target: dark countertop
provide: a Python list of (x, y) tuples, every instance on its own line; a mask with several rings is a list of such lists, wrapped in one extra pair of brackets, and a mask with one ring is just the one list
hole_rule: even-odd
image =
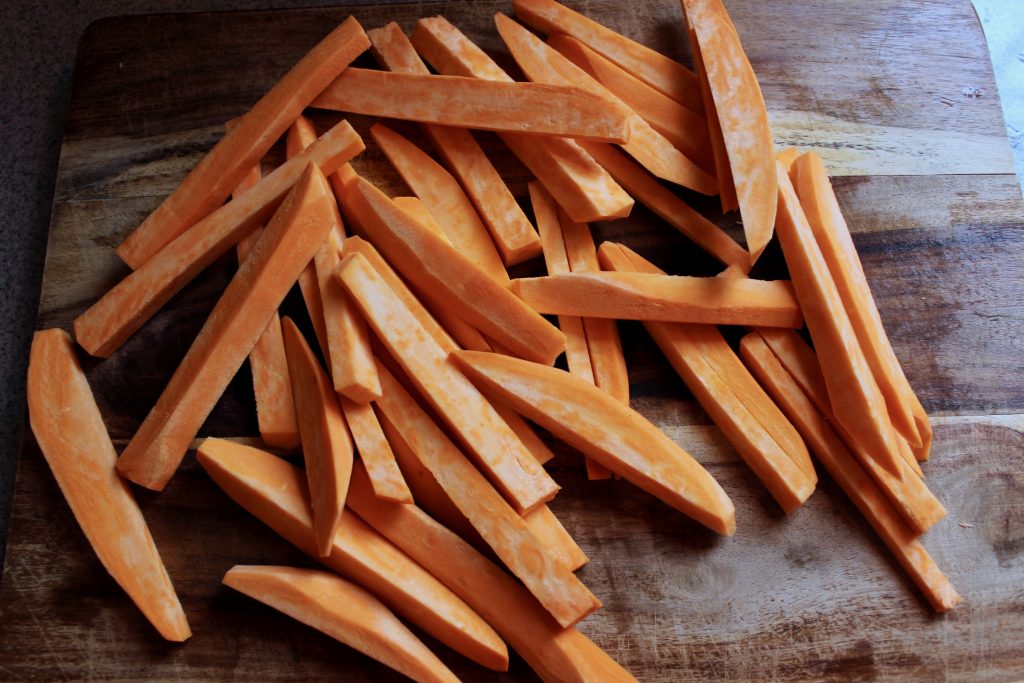
[(176, 12), (229, 11), (358, 4), (347, 0), (97, 0), (84, 3), (69, 3), (58, 0), (6, 0), (0, 4), (0, 24), (7, 39), (0, 41), (0, 141), (0, 149), (7, 150), (0, 168), (0, 216), (4, 217), (0, 247), (0, 293), (0, 427), (0, 573), (6, 548), (7, 530), (21, 435), (25, 422), (25, 379), (29, 347), (37, 309), (56, 172), (78, 41), (87, 26), (98, 19), (119, 15)]

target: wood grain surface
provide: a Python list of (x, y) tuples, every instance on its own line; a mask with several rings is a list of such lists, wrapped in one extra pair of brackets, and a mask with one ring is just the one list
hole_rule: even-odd
[[(552, 507), (592, 560), (579, 576), (606, 605), (579, 626), (641, 680), (1010, 680), (1024, 676), (1024, 380), (1020, 365), (1024, 335), (1024, 213), (980, 27), (968, 2), (727, 0), (764, 91), (778, 143), (814, 147), (837, 176), (836, 186), (894, 347), (936, 425), (933, 458), (923, 469), (950, 516), (922, 539), (966, 601), (948, 616), (936, 617), (828, 476), (803, 508), (785, 517), (695, 402), (638, 323), (621, 324), (635, 406), (704, 463), (737, 504), (738, 533), (731, 540), (717, 537), (623, 481), (586, 482), (577, 454), (560, 445), (551, 470), (563, 488)], [(182, 647), (163, 642), (103, 570), (75, 523), (30, 435), (20, 462), (0, 605), (0, 680), (121, 679), (398, 681), (400, 676), (320, 634), (220, 586), (221, 575), (235, 563), (312, 563), (230, 502), (189, 457), (163, 494), (137, 493), (196, 635)], [(81, 42), (55, 198), (38, 327), (64, 326), (127, 272), (112, 248), (163, 199), (222, 133), (223, 122), (244, 112), (291, 64), (350, 12), (368, 29), (396, 19), (407, 30), (417, 17), (443, 13), (516, 74), (492, 26), (495, 11), (511, 13), (511, 2), (425, 3), (321, 10), (130, 17), (94, 23)], [(202, 274), (109, 360), (82, 358), (112, 436), (122, 447), (152, 406), (236, 267), (229, 255)], [(596, 238), (623, 241), (673, 273), (713, 274), (717, 265), (641, 206), (628, 219), (595, 226)], [(688, 63), (678, 3), (591, 1), (574, 5), (618, 30)], [(243, 366), (201, 433), (232, 437), (256, 433), (250, 375)], [(491, 134), (479, 138), (522, 202), (528, 173)], [(536, 680), (517, 657), (508, 676), (496, 676), (429, 642), (465, 680)], [(408, 193), (377, 149), (371, 147), (355, 164), (391, 193)], [(722, 217), (712, 201), (684, 192), (684, 197), (738, 237), (737, 215)], [(785, 273), (775, 244), (753, 274), (773, 277)], [(284, 307), (301, 317), (301, 303), (293, 292)], [(369, 121), (355, 116), (352, 123), (363, 133)], [(515, 273), (538, 273), (535, 261)], [(413, 126), (396, 127), (421, 141)], [(319, 127), (336, 119), (320, 113)]]

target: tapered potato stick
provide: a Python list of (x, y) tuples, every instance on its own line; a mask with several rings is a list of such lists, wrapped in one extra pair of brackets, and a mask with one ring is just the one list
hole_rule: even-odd
[(795, 332), (759, 329), (758, 333), (815, 406), (818, 411), (827, 417), (866, 470), (892, 502), (896, 509), (904, 518), (909, 527), (917, 533), (923, 533), (946, 516), (946, 510), (920, 477), (912, 468), (913, 458), (897, 457), (897, 472), (892, 474), (869, 453), (863, 451), (856, 441), (846, 432), (835, 417), (825, 386), (825, 381), (815, 353)]
[[(535, 257), (540, 251), (540, 239), (514, 197), (470, 131), (453, 127), (426, 125), (424, 129), (449, 169), (458, 179), (487, 228), (505, 264), (511, 266)], [(394, 71), (403, 70), (405, 60), (412, 60), (425, 74), (427, 70), (406, 36), (396, 24), (392, 24), (370, 32), (378, 60)]]
[(683, 106), (640, 80), (574, 38), (560, 33), (554, 33), (547, 39), (547, 44), (562, 54), (609, 90), (702, 169), (714, 174), (714, 163), (706, 120), (702, 115)]
[[(300, 442), (283, 340), (279, 315), (275, 313), (249, 355), (253, 384), (258, 426), (261, 438), (269, 446), (290, 450), (297, 448)], [(243, 262), (258, 240), (261, 230), (256, 229), (236, 245), (239, 264)], [(256, 164), (233, 194), (233, 199), (254, 186), (261, 178), (260, 166)]]
[[(582, 317), (595, 384), (625, 405), (629, 405), (629, 379), (616, 321), (611, 319)], [(573, 222), (560, 208), (558, 212), (564, 245), (571, 272), (597, 272), (601, 270), (589, 225)], [(592, 480), (609, 478), (611, 472), (591, 460), (586, 459), (588, 478)]]
[(509, 277), (495, 246), (472, 204), (456, 180), (435, 161), (405, 138), (380, 123), (371, 128), (371, 135), (392, 164), (413, 191), (424, 203), (451, 243), (482, 270), (503, 286), (508, 286)]
[(376, 495), (396, 502), (408, 504), (413, 502), (412, 496), (372, 406), (359, 404), (341, 396), (339, 402), (365, 468), (371, 480)]
[(117, 474), (114, 465), (117, 457), (89, 385), (76, 356), (70, 336), (62, 330), (50, 329), (34, 333), (29, 361), (27, 390), (29, 421), (37, 442), (76, 520), (102, 564), (164, 638), (181, 643), (192, 635), (172, 584), (128, 483)]
[(222, 583), (336, 639), (366, 655), (415, 680), (436, 683), (455, 683), (459, 679), (383, 604), (362, 588), (333, 574), (321, 571), (288, 567), (235, 565), (225, 574)]
[(735, 511), (732, 503), (716, 481), (698, 462), (641, 415), (603, 391), (561, 370), (499, 355), (480, 352), (456, 351), (450, 357), (466, 375), (486, 393), (503, 402), (614, 472), (718, 533), (731, 536), (735, 529)]
[(456, 432), (475, 460), (505, 497), (522, 514), (553, 498), (559, 488), (508, 426), (468, 380), (448, 362), (448, 353), (430, 339), (422, 324), (361, 254), (347, 255), (339, 271), (339, 277), (362, 311), (369, 324), (422, 394)]
[(654, 175), (705, 194), (716, 194), (716, 180), (680, 151), (610, 91), (586, 72), (510, 18), (500, 13), (495, 16), (498, 31), (522, 70), (531, 81), (578, 88), (606, 101), (624, 112), (630, 132), (628, 141), (622, 147)]
[(840, 295), (787, 174), (781, 164), (776, 163), (779, 192), (779, 210), (776, 228), (795, 291), (817, 351), (835, 418), (843, 430), (853, 438), (858, 448), (868, 454), (891, 473), (898, 474), (900, 456), (884, 398), (867, 362), (855, 332), (844, 309)]
[(362, 141), (348, 123), (343, 121), (329, 131), (304, 153), (281, 166), (240, 197), (218, 209), (162, 249), (160, 253), (123, 280), (74, 321), (75, 340), (91, 355), (105, 357), (110, 355), (174, 295), (204, 269), (271, 216), (297, 181), (309, 163), (313, 163), (327, 174), (365, 149)]
[(693, 209), (641, 168), (638, 164), (610, 145), (587, 143), (584, 148), (600, 164), (636, 199), (722, 263), (736, 266), (748, 272), (751, 266), (748, 252), (723, 230)]
[[(332, 275), (340, 263), (345, 232), (339, 215), (338, 222), (298, 280), (324, 354), (335, 391), (357, 403), (366, 404), (380, 395), (380, 384), (376, 374), (366, 326)], [(297, 154), (314, 142), (316, 135), (312, 123), (305, 117), (299, 116), (289, 131), (286, 147), (286, 155)], [(331, 174), (331, 179), (340, 180), (340, 174)]]
[[(629, 214), (634, 201), (615, 182), (577, 143), (571, 140), (506, 133), (499, 136), (538, 179), (574, 220), (585, 222), (623, 217)], [(485, 53), (442, 17), (419, 19), (411, 36), (411, 41), (419, 54), (440, 73), (448, 75), (470, 76), (487, 80), (512, 81)]]
[[(631, 129), (623, 109), (608, 104), (604, 99), (572, 87), (539, 83), (522, 83), (481, 80), (472, 77), (406, 73), (348, 68), (312, 103), (314, 107), (374, 116), (466, 128), (587, 139), (604, 142), (625, 143), (631, 138)], [(437, 98), (437, 93), (443, 93), (443, 101)]]
[(798, 149), (790, 147), (777, 152), (776, 155), (776, 160), (782, 163), (785, 168), (792, 178), (793, 165), (796, 160), (801, 154)]
[(564, 681), (590, 681), (604, 683), (635, 681), (633, 677), (620, 667), (602, 650), (575, 628), (563, 629), (522, 585), (468, 544), (417, 507), (390, 503), (373, 496), (366, 480), (356, 469), (350, 506), (372, 526), (413, 557), (482, 614), (545, 682), (554, 683)]
[(694, 111), (701, 112), (703, 107), (696, 78), (693, 72), (681, 64), (616, 32), (553, 0), (514, 0), (513, 5), (517, 17), (526, 24), (546, 34), (564, 33), (580, 41), (654, 88)]
[(356, 19), (349, 17), (308, 53), (258, 101), (197, 165), (170, 196), (118, 247), (117, 253), (131, 268), (136, 269), (180, 235), (217, 209), (247, 173), (264, 155), (308, 104), (360, 54), (369, 47), (369, 41)]
[(738, 198), (717, 108), (709, 83), (699, 43), (694, 29), (688, 26), (687, 32), (704, 106), (704, 114), (707, 122), (709, 142), (711, 146), (718, 186), (722, 212), (726, 214), (739, 208)]
[[(784, 511), (790, 512), (800, 506), (814, 490), (817, 478), (807, 450), (797, 432), (742, 364), (715, 326), (672, 323), (646, 322), (645, 326), (669, 361), (708, 414), (741, 456), (767, 487)], [(602, 265), (609, 270), (660, 273), (659, 269), (621, 245), (605, 242), (600, 251)]]
[(953, 608), (961, 598), (916, 538), (917, 533), (908, 527), (882, 491), (832, 429), (825, 418), (817, 409), (757, 333), (751, 333), (741, 341), (740, 350), (744, 360), (801, 432), (818, 458), (875, 530), (903, 568), (937, 611), (943, 612)]
[(162, 490), (179, 465), (193, 439), (232, 378), (256, 343), (303, 267), (323, 242), (336, 220), (334, 199), (323, 175), (315, 165), (310, 164), (263, 232), (259, 240), (224, 292), (155, 405), (118, 459), (117, 467), (122, 476), (147, 488)]
[(765, 103), (755, 74), (744, 52), (737, 33), (721, 0), (682, 0), (688, 24), (694, 32), (721, 127), (752, 262), (756, 261), (771, 238), (775, 219), (777, 197), (774, 149)]
[(400, 384), (381, 366), (377, 368), (384, 386), (384, 393), (377, 405), (399, 432), (406, 443), (456, 506), (499, 557), (563, 626), (569, 626), (599, 607), (600, 603), (579, 581), (555, 553), (535, 537), (526, 523), (467, 459)]
[(596, 272), (574, 272), (567, 274), (517, 279), (512, 282), (511, 291), (539, 313), (616, 319), (795, 328), (802, 327), (803, 318), (790, 282), (660, 275), (644, 273)]
[(434, 292), (441, 304), (486, 335), (521, 357), (549, 364), (564, 350), (565, 339), (564, 335), (461, 253), (429, 230), (412, 220), (378, 189), (360, 177), (350, 186), (345, 203), (353, 213), (357, 214), (364, 230), (397, 270), (420, 290)]
[(351, 434), (328, 378), (300, 331), (289, 318), (282, 320), (282, 326), (302, 444), (306, 471), (311, 497), (318, 553), (322, 556), (329, 555), (333, 539), (339, 524), (350, 479), (354, 452)]
[(913, 447), (921, 447), (922, 441), (914, 416), (924, 412), (904, 373), (888, 339), (858, 255), (821, 158), (812, 152), (801, 154), (793, 164), (791, 174), (799, 200), (824, 258), (865, 357), (884, 397), (893, 425)]
[[(492, 670), (506, 671), (508, 663), (507, 648), (495, 631), (467, 604), (416, 562), (349, 510), (343, 515), (339, 532), (334, 538), (331, 555), (318, 559), (328, 567), (365, 588), (399, 615), (463, 655)], [(302, 470), (267, 452), (225, 440), (211, 438), (204, 441), (197, 450), (197, 460), (214, 481), (230, 498), (305, 553), (317, 558), (309, 496)], [(368, 494), (374, 497), (361, 465), (357, 464), (354, 474), (360, 473)]]
[(576, 571), (588, 563), (589, 559), (548, 505), (539, 507), (523, 517), (530, 531), (539, 542), (551, 551), (555, 558), (572, 571)]

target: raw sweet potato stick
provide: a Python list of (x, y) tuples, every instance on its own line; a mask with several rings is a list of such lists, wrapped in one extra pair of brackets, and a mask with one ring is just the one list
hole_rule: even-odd
[(630, 130), (629, 139), (622, 147), (654, 175), (705, 194), (717, 193), (716, 180), (675, 147), (635, 112), (598, 81), (529, 31), (505, 15), (500, 13), (494, 16), (499, 33), (527, 78), (534, 82), (576, 87), (606, 101), (624, 112)]
[(61, 329), (49, 329), (34, 333), (29, 362), (27, 388), (29, 422), (40, 448), (75, 518), (102, 564), (164, 638), (179, 642), (191, 637), (191, 631), (172, 584), (128, 483), (118, 475), (114, 467), (117, 456), (69, 335)]
[(572, 574), (570, 568), (534, 536), (525, 522), (466, 458), (408, 393), (383, 367), (378, 367), (385, 390), (377, 405), (399, 432), (402, 438), (456, 506), (499, 557), (563, 626), (570, 626), (600, 606), (599, 602)]
[[(738, 198), (718, 112), (708, 80), (700, 47), (696, 34), (692, 27), (688, 27), (689, 42), (693, 56), (700, 92), (704, 105), (704, 112), (719, 191), (719, 195), (722, 212), (726, 214), (739, 208)], [(748, 254), (748, 266), (750, 260)]]
[(333, 574), (315, 570), (273, 566), (253, 566), (235, 565), (223, 577), (224, 584), (332, 637), (414, 680), (432, 683), (457, 683), (458, 679), (388, 608), (364, 589)]
[(682, 0), (688, 24), (694, 32), (724, 139), (752, 264), (758, 258), (771, 238), (775, 221), (777, 194), (774, 149), (765, 103), (755, 74), (744, 52), (737, 33), (721, 0)]
[(804, 436), (814, 453), (875, 530), (906, 572), (938, 612), (945, 612), (960, 603), (960, 597), (916, 537), (917, 532), (908, 527), (875, 482), (833, 430), (826, 419), (815, 407), (796, 381), (775, 356), (758, 333), (752, 333), (743, 338), (739, 347), (742, 357)]
[[(330, 556), (317, 558), (326, 566), (368, 590), (396, 613), (451, 648), (487, 668), (498, 671), (508, 670), (507, 647), (490, 626), (467, 604), (404, 552), (348, 510), (342, 515), (340, 529), (334, 538)], [(317, 557), (309, 495), (302, 470), (264, 451), (221, 439), (204, 440), (197, 452), (197, 460), (214, 482), (234, 501), (306, 554)], [(353, 472), (362, 475), (369, 497), (374, 497), (361, 465), (357, 463)]]
[[(615, 181), (573, 140), (506, 133), (499, 136), (538, 179), (574, 220), (586, 222), (624, 217), (631, 211), (633, 201)], [(420, 55), (441, 74), (468, 76), (489, 80), (512, 81), (485, 53), (442, 17), (419, 19), (411, 36), (411, 41)]]
[(884, 397), (894, 426), (913, 447), (920, 448), (923, 442), (914, 416), (923, 415), (927, 425), (927, 418), (898, 361), (886, 334), (859, 257), (837, 201), (821, 157), (808, 151), (795, 160), (790, 174), (803, 209), (832, 276), (866, 359)]
[(459, 251), (429, 230), (411, 219), (377, 188), (364, 179), (358, 177), (349, 187), (344, 202), (350, 211), (357, 215), (363, 229), (396, 270), (421, 291), (430, 291), (437, 297), (439, 303), (518, 356), (550, 364), (564, 350), (565, 336)]
[(783, 280), (772, 281), (617, 272), (574, 272), (566, 274), (512, 280), (511, 291), (540, 313), (631, 320), (655, 320), (671, 322), (798, 328), (804, 323), (791, 283)]
[[(557, 84), (492, 81), (462, 76), (435, 75), (348, 68), (312, 103), (314, 107), (372, 116), (475, 129), (585, 139), (603, 142), (626, 143), (631, 137), (631, 129), (624, 110), (593, 94)], [(437, 92), (444, 92), (443, 100), (437, 99)]]
[[(275, 313), (249, 356), (260, 436), (267, 445), (288, 450), (297, 448), (300, 442), (283, 340), (279, 315)], [(236, 245), (238, 261), (240, 265), (258, 241), (262, 229), (257, 229)], [(261, 179), (260, 166), (256, 164), (233, 194), (233, 199), (256, 184)]]
[(574, 38), (562, 33), (555, 33), (548, 37), (547, 44), (562, 54), (609, 90), (702, 169), (714, 174), (714, 163), (706, 118), (683, 106), (630, 74), (620, 67)]
[(334, 536), (339, 524), (349, 483), (354, 453), (351, 434), (329, 380), (302, 334), (288, 317), (281, 322), (293, 391), (312, 506), (317, 547), (320, 556), (329, 555)]
[(217, 209), (247, 173), (264, 155), (308, 104), (360, 54), (369, 47), (369, 41), (356, 19), (350, 16), (308, 53), (259, 100), (196, 166), (176, 189), (117, 249), (118, 254), (131, 268), (136, 269), (180, 235)]
[(627, 156), (610, 145), (585, 143), (584, 147), (592, 157), (608, 171), (632, 196), (722, 263), (741, 268), (745, 274), (751, 266), (748, 252), (723, 230), (696, 211), (665, 187)]
[[(449, 169), (459, 180), (488, 229), (506, 265), (514, 265), (537, 255), (541, 249), (538, 235), (504, 182), (470, 131), (452, 127), (425, 125), (424, 129)], [(393, 22), (385, 26), (367, 32), (372, 44), (371, 51), (379, 63), (390, 71), (425, 74), (429, 71), (400, 27)]]
[[(357, 403), (366, 404), (380, 395), (380, 385), (376, 375), (366, 326), (343, 290), (332, 276), (340, 262), (345, 233), (339, 216), (335, 227), (300, 277), (299, 283), (325, 357), (328, 361), (329, 372), (335, 391)], [(315, 142), (316, 134), (312, 124), (307, 118), (299, 116), (289, 131), (285, 153), (289, 156), (299, 153)], [(331, 179), (339, 182), (340, 173), (333, 173)]]
[(476, 461), (511, 504), (522, 514), (551, 499), (559, 488), (487, 401), (479, 393), (448, 361), (448, 353), (432, 341), (421, 323), (361, 254), (346, 255), (338, 275), (377, 335), (423, 395), (455, 431)]
[(835, 417), (817, 356), (801, 337), (792, 331), (759, 329), (757, 332), (820, 413), (832, 423), (835, 430), (858, 458), (863, 468), (870, 474), (904, 519), (907, 525), (917, 534), (923, 533), (946, 516), (946, 510), (927, 486), (919, 474), (912, 469), (913, 457), (897, 459), (897, 470), (894, 474), (877, 462), (872, 455), (862, 450), (861, 446), (846, 432)]
[(364, 148), (362, 141), (348, 123), (343, 121), (322, 136), (307, 151), (276, 169), (238, 199), (229, 202), (189, 229), (110, 290), (73, 322), (76, 340), (90, 355), (106, 357), (112, 353), (193, 278), (261, 224), (268, 220), (294, 185), (309, 163), (313, 163), (326, 173), (331, 173), (342, 163), (360, 153)]
[[(742, 364), (715, 326), (654, 322), (646, 322), (645, 326), (666, 357), (708, 414), (744, 460), (767, 487), (784, 511), (790, 512), (798, 507), (813, 493), (817, 479), (803, 440)], [(634, 252), (617, 244), (606, 242), (600, 248), (601, 263), (607, 270), (662, 272)]]
[(359, 404), (340, 396), (339, 402), (364, 466), (371, 480), (376, 495), (386, 499), (405, 504), (414, 502), (411, 494), (372, 405)]
[(371, 135), (385, 155), (412, 190), (424, 203), (452, 245), (501, 285), (507, 286), (510, 279), (495, 246), (472, 204), (456, 180), (439, 164), (405, 138), (382, 124), (375, 124), (370, 130)]
[(641, 415), (602, 390), (558, 369), (491, 353), (456, 350), (450, 357), (466, 375), (486, 393), (508, 404), (558, 437), (619, 475), (720, 534), (731, 535), (735, 532), (735, 510), (731, 501), (711, 475), (693, 458)]
[(522, 585), (459, 537), (414, 505), (396, 505), (372, 496), (368, 483), (357, 468), (354, 474), (350, 507), (374, 528), (427, 568), (430, 572), (475, 608), (523, 658), (544, 682), (555, 683), (566, 681), (587, 681), (596, 683), (635, 682), (634, 678), (584, 635), (574, 628), (563, 629)]
[(901, 457), (883, 396), (873, 375), (842, 303), (840, 295), (784, 167), (776, 162), (779, 210), (776, 229), (791, 278), (823, 371), (834, 415), (841, 428), (855, 440), (858, 447), (891, 473), (897, 474)]
[(693, 72), (681, 64), (647, 47), (625, 37), (553, 0), (514, 0), (513, 5), (517, 17), (529, 26), (546, 34), (563, 33), (573, 37), (621, 67), (631, 74), (683, 105), (700, 114), (703, 106), (696, 78)]
[(117, 466), (121, 474), (133, 482), (151, 489), (162, 490), (179, 465), (193, 439), (225, 389), (256, 343), (303, 267), (308, 263), (335, 223), (336, 207), (329, 187), (318, 167), (310, 164), (273, 218), (217, 303), (157, 402), (119, 458)]

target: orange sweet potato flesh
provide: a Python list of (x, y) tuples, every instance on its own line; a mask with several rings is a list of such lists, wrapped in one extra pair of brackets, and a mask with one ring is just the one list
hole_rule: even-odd
[[(297, 448), (300, 442), (279, 317), (276, 312), (249, 355), (256, 405), (258, 428), (262, 439), (268, 446), (290, 450)], [(239, 264), (243, 262), (258, 240), (262, 229), (257, 229), (236, 245)], [(255, 185), (261, 178), (260, 166), (256, 164), (233, 194), (233, 199)]]
[(680, 151), (602, 84), (525, 28), (500, 12), (495, 17), (498, 32), (522, 70), (531, 81), (577, 88), (605, 101), (624, 113), (630, 133), (623, 148), (656, 176), (706, 194), (717, 193), (716, 180)]
[(362, 311), (368, 323), (419, 391), (457, 434), (471, 455), (509, 502), (522, 514), (551, 499), (559, 488), (507, 424), (477, 390), (448, 360), (449, 353), (432, 341), (417, 317), (388, 286), (385, 281), (361, 254), (347, 255), (339, 271), (339, 277)]
[[(632, 199), (574, 140), (505, 133), (500, 135), (501, 139), (537, 178), (574, 220), (585, 222), (618, 218), (628, 215), (633, 205)], [(512, 82), (511, 78), (492, 61), (482, 50), (442, 17), (419, 19), (411, 36), (411, 41), (419, 54), (440, 73), (448, 75), (470, 76), (481, 79)]]
[(413, 502), (412, 494), (404, 478), (372, 405), (359, 404), (340, 396), (339, 402), (359, 453), (360, 458), (371, 480), (376, 495), (396, 502), (408, 504)]
[(609, 394), (564, 371), (521, 360), (484, 352), (456, 351), (450, 357), (466, 375), (486, 393), (505, 403), (607, 468), (720, 534), (731, 535), (735, 532), (735, 511), (732, 503), (716, 481), (697, 461), (639, 413), (624, 405)]
[[(373, 116), (474, 129), (587, 139), (604, 142), (625, 143), (631, 138), (631, 130), (625, 112), (602, 98), (572, 87), (534, 83), (490, 81), (470, 77), (407, 73), (348, 68), (312, 103), (314, 107)], [(443, 102), (436, 99), (437, 92), (444, 92)]]
[[(595, 385), (609, 393), (628, 407), (630, 394), (629, 379), (616, 321), (611, 319), (586, 317), (582, 319)], [(564, 245), (571, 272), (597, 272), (601, 270), (589, 225), (572, 222), (560, 208), (558, 212)], [(611, 472), (587, 458), (586, 463), (588, 478), (593, 480), (610, 478)]]
[(607, 170), (633, 197), (722, 263), (739, 267), (747, 273), (751, 266), (748, 252), (723, 230), (688, 205), (641, 168), (637, 163), (610, 145), (586, 143), (584, 147), (596, 162)]
[(405, 138), (382, 124), (375, 124), (370, 131), (373, 138), (409, 187), (424, 203), (453, 246), (502, 286), (508, 286), (509, 278), (498, 252), (478, 214), (456, 179), (428, 155)]
[(350, 16), (308, 53), (260, 99), (195, 167), (172, 194), (118, 247), (117, 253), (131, 268), (136, 269), (180, 235), (217, 209), (247, 173), (265, 154), (296, 118), (370, 43), (361, 26)]
[(383, 367), (378, 367), (384, 386), (384, 394), (377, 404), (422, 464), (494, 552), (563, 626), (570, 626), (599, 607), (600, 603), (572, 573), (571, 569), (554, 553), (534, 536), (527, 524), (446, 436), (414, 399)]
[(626, 71), (577, 40), (565, 34), (555, 33), (548, 37), (547, 44), (559, 52), (599, 82), (704, 171), (714, 173), (715, 167), (706, 119), (700, 114), (685, 107), (631, 75)]
[[(798, 149), (791, 147), (777, 152), (776, 155), (776, 160), (783, 164), (789, 174), (793, 179), (793, 164), (801, 154)], [(796, 184), (794, 180), (794, 185)]]
[[(806, 447), (794, 428), (752, 377), (715, 326), (654, 322), (648, 322), (644, 325), (673, 367), (714, 422), (787, 513), (797, 508), (813, 493), (817, 478)], [(600, 251), (602, 263), (608, 270), (635, 271), (658, 273), (659, 269), (621, 245), (605, 242)]]
[(222, 583), (332, 637), (414, 680), (435, 683), (456, 683), (458, 679), (388, 608), (364, 589), (333, 574), (317, 570), (275, 566), (252, 566), (236, 565), (225, 574)]
[(191, 631), (172, 584), (128, 483), (117, 474), (114, 466), (117, 456), (86, 378), (77, 358), (70, 336), (61, 329), (49, 329), (34, 333), (29, 360), (27, 388), (29, 423), (41, 450), (76, 520), (102, 564), (164, 638), (178, 642), (189, 639)]
[[(331, 555), (318, 559), (333, 571), (367, 589), (397, 614), (463, 655), (492, 670), (506, 671), (508, 663), (507, 648), (497, 634), (476, 612), (405, 553), (348, 510), (342, 517), (339, 533), (334, 537)], [(204, 441), (197, 451), (197, 460), (219, 487), (237, 503), (305, 553), (317, 558), (309, 496), (302, 470), (267, 452), (225, 440), (211, 438)], [(368, 495), (375, 497), (360, 465), (356, 463), (353, 481), (362, 473)]]
[(776, 229), (793, 284), (821, 365), (834, 415), (840, 427), (856, 441), (857, 446), (893, 474), (898, 473), (900, 456), (884, 397), (872, 373), (843, 304), (841, 297), (784, 167), (777, 163), (779, 209)]
[(888, 339), (858, 255), (821, 158), (811, 151), (797, 157), (792, 167), (791, 176), (800, 202), (832, 276), (866, 359), (885, 399), (893, 425), (912, 446), (919, 447), (923, 444), (914, 416), (924, 412), (904, 373)]
[[(340, 262), (345, 231), (339, 214), (335, 227), (299, 278), (299, 284), (323, 352), (328, 361), (328, 367), (335, 391), (355, 402), (366, 404), (378, 396), (380, 391), (366, 326), (332, 275)], [(285, 154), (290, 157), (299, 153), (315, 141), (316, 135), (313, 125), (306, 117), (300, 116), (289, 130)], [(340, 171), (330, 175), (332, 185), (343, 182)]]
[(358, 216), (363, 229), (394, 267), (419, 290), (432, 292), (440, 304), (518, 356), (551, 365), (564, 348), (565, 338), (560, 331), (531, 309), (458, 250), (410, 218), (377, 188), (360, 177), (350, 187), (344, 203)]
[(573, 37), (599, 53), (642, 81), (683, 105), (699, 113), (703, 108), (698, 83), (693, 72), (681, 64), (608, 28), (553, 0), (515, 0), (513, 4), (517, 17), (531, 27), (546, 34), (563, 33)]
[(737, 194), (717, 108), (709, 84), (700, 47), (694, 30), (688, 26), (688, 35), (704, 107), (704, 112), (719, 191), (720, 202), (723, 214), (733, 211), (739, 207)]
[(342, 514), (354, 457), (352, 437), (329, 379), (302, 334), (289, 318), (282, 320), (282, 326), (298, 421), (307, 476), (311, 497), (318, 553), (322, 556), (328, 555)]
[[(504, 182), (471, 133), (465, 129), (426, 125), (425, 131), (449, 169), (459, 180), (491, 234), (505, 264), (510, 266), (537, 256), (540, 250), (540, 243), (536, 232)], [(386, 26), (368, 31), (372, 53), (381, 65), (391, 71), (408, 73), (429, 74), (428, 70), (403, 30), (393, 21)]]
[(162, 490), (177, 468), (207, 416), (256, 343), (302, 269), (323, 242), (334, 223), (334, 198), (321, 172), (311, 163), (265, 229), (253, 250), (227, 287), (158, 400), (119, 458), (117, 467), (122, 476), (147, 488)]
[(826, 417), (860, 462), (861, 466), (870, 474), (904, 519), (907, 525), (917, 534), (923, 533), (946, 516), (946, 510), (913, 467), (917, 463), (911, 458), (901, 457), (897, 459), (897, 470), (894, 474), (884, 467), (870, 454), (864, 451), (836, 419), (825, 385), (825, 380), (815, 352), (793, 331), (759, 329), (758, 333), (814, 405), (817, 411)]
[(368, 483), (356, 471), (349, 505), (373, 527), (402, 549), (477, 610), (544, 681), (551, 683), (573, 682), (584, 683), (636, 682), (634, 678), (584, 635), (574, 628), (563, 629), (525, 588), (497, 565), (415, 505), (397, 505), (372, 496)]
[(308, 164), (313, 162), (327, 174), (364, 149), (363, 142), (347, 122), (341, 122), (321, 138), (305, 153), (281, 166), (240, 197), (226, 204), (196, 224), (123, 280), (74, 321), (75, 339), (90, 355), (108, 357), (158, 310), (199, 273), (271, 216), (297, 181)]
[(712, 94), (725, 145), (752, 262), (756, 261), (771, 238), (775, 221), (777, 193), (776, 187), (774, 147), (764, 99), (755, 74), (744, 52), (737, 32), (721, 0), (682, 0), (688, 23), (695, 35), (708, 85)]
[(510, 290), (539, 313), (616, 319), (795, 328), (802, 327), (803, 318), (789, 281), (771, 281), (616, 272), (575, 272), (555, 276), (515, 279)]
[(876, 483), (833, 430), (828, 421), (815, 407), (798, 383), (779, 361), (758, 333), (751, 333), (741, 341), (740, 351), (743, 358), (782, 409), (798, 428), (817, 457), (875, 530), (903, 568), (926, 597), (936, 611), (945, 612), (960, 603), (960, 597), (916, 537), (918, 533), (909, 527)]

